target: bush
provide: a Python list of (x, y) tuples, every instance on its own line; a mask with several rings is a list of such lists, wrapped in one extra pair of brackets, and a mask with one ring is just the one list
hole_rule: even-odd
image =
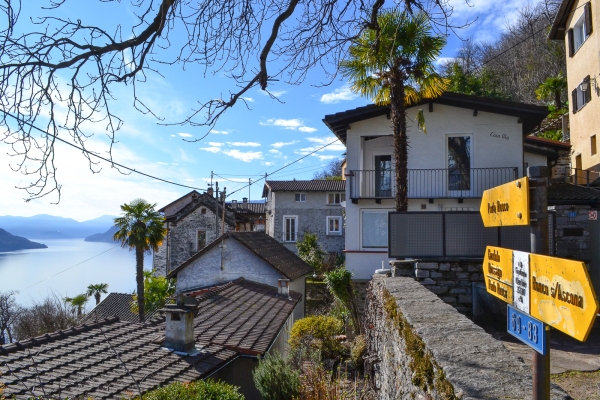
[(200, 380), (188, 383), (175, 382), (166, 386), (159, 388), (147, 393), (143, 397), (144, 400), (235, 400), (244, 400), (244, 396), (238, 392), (238, 388), (229, 384), (220, 381), (216, 382), (210, 379), (205, 380)]
[(292, 328), (289, 343), (293, 351), (299, 351), (306, 350), (310, 352), (315, 351), (319, 351), (322, 358), (336, 358), (344, 353), (344, 349), (343, 345), (334, 336), (341, 334), (343, 330), (343, 322), (334, 317), (320, 315), (303, 318), (297, 321)]
[(259, 364), (253, 372), (253, 377), (255, 385), (265, 400), (291, 400), (293, 397), (298, 396), (300, 384), (299, 371), (294, 369), (276, 350), (273, 354), (267, 354), (263, 359), (259, 360)]
[(298, 241), (296, 245), (298, 249), (298, 256), (304, 261), (308, 264), (312, 266), (316, 273), (320, 273), (323, 267), (324, 257), (326, 253), (322, 249), (318, 243), (317, 235), (309, 232), (305, 232), (302, 240)]
[(366, 353), (367, 349), (366, 338), (362, 335), (357, 336), (352, 344), (350, 354), (351, 358), (355, 365), (358, 370), (362, 370), (364, 365), (364, 357)]

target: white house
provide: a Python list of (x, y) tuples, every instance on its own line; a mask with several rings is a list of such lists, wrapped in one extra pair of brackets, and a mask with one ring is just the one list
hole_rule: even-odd
[[(540, 124), (547, 114), (547, 107), (448, 93), (438, 98), (425, 101), (407, 110), (409, 151), (408, 162), (408, 211), (478, 211), (482, 193), (486, 189), (523, 177), (524, 166), (546, 165), (547, 158), (542, 155), (524, 153), (524, 137)], [(345, 247), (347, 269), (354, 272), (354, 279), (369, 279), (375, 269), (388, 262), (388, 212), (395, 210), (395, 175), (393, 161), (393, 139), (388, 107), (367, 106), (326, 116), (323, 121), (347, 147)], [(420, 132), (412, 122), (419, 108), (424, 110), (427, 134)]]

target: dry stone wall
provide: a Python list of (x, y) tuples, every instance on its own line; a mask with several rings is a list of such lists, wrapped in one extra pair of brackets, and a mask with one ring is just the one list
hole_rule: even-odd
[[(364, 325), (368, 348), (366, 371), (371, 377), (379, 399), (524, 399), (531, 398), (532, 392), (531, 369), (483, 330), (412, 278), (374, 276), (369, 289)], [(568, 395), (557, 386), (551, 388), (551, 399), (570, 399)]]

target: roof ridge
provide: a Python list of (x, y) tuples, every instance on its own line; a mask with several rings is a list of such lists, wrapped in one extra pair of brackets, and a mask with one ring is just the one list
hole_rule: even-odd
[(48, 333), (35, 337), (0, 346), (0, 354), (5, 355), (21, 350), (35, 346), (38, 346), (59, 339), (63, 339), (76, 334), (86, 332), (105, 325), (120, 321), (119, 317), (115, 316), (112, 316), (93, 323), (86, 323), (68, 328), (64, 330), (59, 330), (52, 333)]

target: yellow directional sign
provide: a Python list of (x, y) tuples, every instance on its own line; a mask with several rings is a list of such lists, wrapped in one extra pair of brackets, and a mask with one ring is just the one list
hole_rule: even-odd
[(563, 259), (535, 254), (530, 254), (531, 295), (530, 312), (532, 316), (561, 331), (581, 341), (585, 341), (590, 331), (596, 316), (600, 309), (585, 263), (579, 261)]
[(518, 309), (547, 324), (581, 341), (586, 340), (600, 307), (590, 280), (589, 274), (584, 262), (576, 261), (488, 246), (486, 250), (483, 267), (487, 291)]
[(527, 177), (525, 177), (484, 191), (481, 202), (480, 211), (483, 221), (485, 227), (529, 225), (530, 221), (529, 206), (529, 182)]
[(504, 301), (512, 304), (513, 298), (513, 273), (512, 250), (496, 247), (487, 246), (483, 266), (484, 273), (487, 291), (491, 294), (499, 298)]

